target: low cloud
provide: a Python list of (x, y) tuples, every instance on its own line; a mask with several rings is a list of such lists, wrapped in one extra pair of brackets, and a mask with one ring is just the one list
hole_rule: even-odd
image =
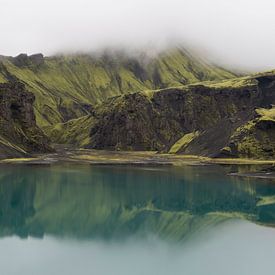
[(273, 36), (275, 28), (275, 2), (271, 0), (135, 0), (42, 0), (0, 0), (1, 9), (0, 24), (0, 54), (9, 55), (16, 55), (22, 52), (31, 53), (41, 52), (47, 55), (51, 55), (60, 52), (92, 51), (108, 47), (139, 49), (145, 48), (160, 49), (175, 45), (182, 44), (204, 54), (208, 59), (224, 65), (252, 70), (262, 70), (275, 68), (275, 40)]

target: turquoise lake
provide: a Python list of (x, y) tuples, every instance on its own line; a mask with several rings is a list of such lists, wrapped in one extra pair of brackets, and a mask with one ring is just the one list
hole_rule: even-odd
[(8, 165), (0, 167), (0, 274), (7, 275), (159, 275), (177, 274), (196, 275), (239, 275), (274, 274), (275, 247), (275, 180), (244, 178), (229, 176), (231, 172), (252, 170), (250, 166), (195, 166), (173, 167), (142, 167), (71, 165), (63, 165), (41, 166)]

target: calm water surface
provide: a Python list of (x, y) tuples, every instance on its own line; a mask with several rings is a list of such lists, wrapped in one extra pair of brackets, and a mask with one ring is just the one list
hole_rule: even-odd
[(56, 165), (52, 166), (0, 166), (0, 275), (11, 275), (139, 275), (186, 274), (195, 275), (238, 274), (236, 275), (273, 274), (275, 254), (275, 182), (271, 180), (240, 178), (227, 176), (228, 173), (241, 169), (245, 171), (251, 167), (219, 167), (213, 166), (170, 168), (105, 167)]

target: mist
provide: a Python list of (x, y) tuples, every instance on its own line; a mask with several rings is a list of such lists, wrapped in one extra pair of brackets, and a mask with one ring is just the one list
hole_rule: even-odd
[(234, 68), (239, 68), (254, 71), (275, 69), (275, 40), (272, 36), (275, 29), (275, 2), (270, 0), (133, 0), (5, 0), (0, 0), (1, 7), (0, 26), (0, 55), (16, 55), (23, 52), (30, 54), (41, 52), (46, 55), (52, 55), (58, 53), (87, 52), (96, 51), (104, 48), (143, 49), (157, 51), (176, 46), (181, 45), (199, 53), (211, 61)]

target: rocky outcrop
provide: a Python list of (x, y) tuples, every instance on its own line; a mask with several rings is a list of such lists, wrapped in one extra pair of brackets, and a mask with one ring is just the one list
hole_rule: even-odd
[(256, 110), (256, 114), (254, 119), (248, 122), (235, 130), (235, 131), (231, 137), (227, 147), (221, 151), (226, 154), (228, 156), (236, 156), (254, 158), (261, 157), (266, 159), (269, 158), (274, 158), (275, 154), (275, 107), (268, 109), (261, 108)]
[[(209, 83), (172, 88), (153, 92), (141, 92), (113, 98), (94, 108), (90, 116), (58, 126), (52, 136), (57, 141), (68, 141), (89, 148), (115, 150), (154, 150), (162, 152), (173, 152), (185, 154), (191, 154), (214, 157), (237, 157), (270, 158), (274, 157), (275, 144), (274, 121), (269, 113), (262, 118), (257, 110), (270, 110), (271, 104), (275, 102), (275, 83), (271, 77), (267, 77), (242, 78), (218, 83)], [(254, 126), (249, 128), (249, 135), (245, 125), (250, 125), (252, 120)], [(248, 136), (253, 137), (254, 142), (247, 143)], [(86, 127), (77, 126), (79, 123)]]
[(36, 124), (33, 105), (35, 99), (34, 95), (26, 90), (24, 84), (17, 82), (13, 82), (11, 83), (0, 84), (0, 158), (7, 157), (20, 156), (36, 152), (47, 152), (52, 150), (49, 144), (49, 140)]
[(43, 54), (39, 53), (40, 54), (36, 54), (28, 56), (27, 54), (20, 54), (17, 56), (13, 58), (10, 58), (13, 64), (18, 67), (23, 68), (21, 67), (32, 66), (39, 66), (44, 64), (44, 58)]
[(208, 155), (216, 154), (220, 148), (227, 140), (229, 135), (239, 126), (244, 122), (252, 118), (255, 107), (260, 100), (260, 91), (255, 86), (239, 89), (220, 89), (214, 90), (204, 86), (197, 86), (186, 89), (170, 89), (161, 91), (153, 94), (151, 98), (141, 93), (135, 94), (113, 99), (99, 108), (95, 115), (98, 119), (91, 129), (90, 136), (90, 147), (98, 149), (147, 150), (168, 151), (173, 144), (185, 134), (197, 131), (202, 134), (205, 148), (198, 148), (200, 154)]

